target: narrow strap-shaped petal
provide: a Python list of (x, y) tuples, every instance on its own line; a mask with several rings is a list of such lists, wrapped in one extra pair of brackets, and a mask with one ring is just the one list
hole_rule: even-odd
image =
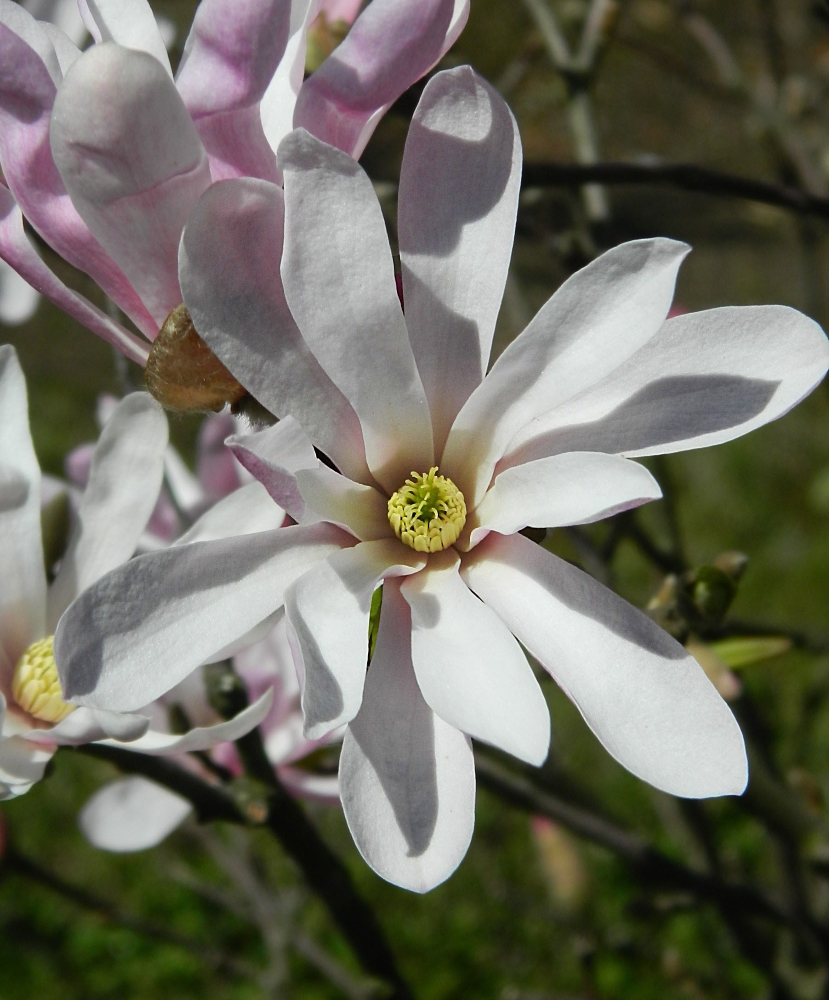
[(301, 336), (286, 302), (278, 267), (282, 252), (284, 212), (282, 190), (267, 182), (250, 179), (223, 181), (212, 186), (196, 207), (184, 231), (180, 255), (180, 274), (185, 303), (201, 336), (239, 380), (266, 407), (278, 417), (295, 416), (313, 442), (348, 476), (364, 481), (369, 477), (359, 422), (351, 406), (320, 365)]
[(368, 655), (368, 626), (373, 591), (384, 578), (415, 573), (425, 565), (425, 557), (404, 546), (396, 539), (361, 543), (349, 550), (336, 553), (301, 577), (285, 593), (285, 606), (293, 648), (302, 685), (302, 704), (307, 738), (316, 739), (353, 719), (360, 707)]
[(22, 736), (29, 742), (45, 745), (76, 746), (112, 738), (122, 741), (136, 740), (147, 732), (150, 722), (146, 716), (138, 714), (109, 712), (83, 707), (79, 707), (50, 729), (34, 729)]
[(366, 861), (383, 879), (421, 894), (441, 883), (455, 870), (468, 849), (474, 826), (475, 774), (470, 739), (436, 715), (423, 698), (412, 665), (410, 612), (393, 580), (385, 585), (379, 633), (360, 711), (346, 731), (339, 767), (340, 789), (345, 816), (356, 845)]
[(196, 474), (202, 488), (209, 497), (216, 498), (224, 496), (249, 479), (225, 442), (236, 430), (235, 418), (228, 412), (209, 415), (200, 426), (196, 447)]
[[(0, 349), (0, 647), (0, 670), (4, 675), (13, 669), (17, 660), (28, 645), (45, 634), (46, 584), (43, 562), (40, 517), (40, 468), (35, 454), (29, 427), (26, 384), (14, 348), (5, 344)], [(7, 689), (11, 674), (1, 677), (0, 689)]]
[(168, 425), (163, 410), (148, 393), (132, 393), (122, 401), (104, 427), (94, 453), (88, 482), (82, 497), (72, 538), (49, 593), (48, 626), (51, 633), (63, 612), (79, 593), (108, 572), (132, 556), (158, 499), (164, 468), (164, 454), (168, 439)]
[(433, 67), (448, 50), (462, 31), (469, 13), (469, 0), (373, 0), (353, 24), (346, 38), (301, 88), (295, 112), (294, 123), (356, 158), (361, 154), (381, 116), (399, 96)]
[(473, 547), (490, 531), (496, 531), (503, 535), (511, 535), (527, 526), (552, 527), (590, 523), (661, 497), (659, 485), (645, 467), (618, 456), (591, 452), (570, 452), (530, 462), (501, 472), (479, 505), (467, 521), (467, 529)]
[(406, 321), (419, 371), (430, 403), (436, 455), (440, 456), (453, 420), (485, 373), (511, 255), (521, 175), (521, 146), (516, 122), (503, 99), (468, 66), (436, 74), (427, 85), (410, 125), (401, 171), (398, 213), (398, 227)]
[(742, 793), (748, 776), (743, 737), (731, 712), (695, 660), (677, 642), (642, 613), (590, 577), (520, 535), (505, 537), (492, 533), (464, 560), (462, 575), (472, 590), (490, 605), (532, 655), (551, 673), (609, 753), (636, 776), (671, 794), (692, 798)]
[(194, 728), (183, 734), (173, 734), (150, 729), (145, 735), (126, 743), (114, 740), (102, 741), (109, 745), (121, 745), (130, 750), (152, 756), (173, 756), (181, 753), (202, 751), (207, 750), (223, 742), (233, 741), (245, 735), (261, 723), (270, 709), (273, 701), (273, 691), (269, 688), (257, 700), (231, 719), (208, 726)]
[(77, 703), (118, 711), (132, 711), (153, 701), (281, 607), (285, 588), (311, 567), (353, 540), (334, 526), (318, 526), (281, 528), (273, 531), (181, 546), (140, 556), (114, 570), (80, 595), (60, 620), (55, 639), (55, 655), (64, 695)]
[(260, 104), (260, 113), (263, 130), (272, 149), (277, 150), (283, 138), (293, 129), (294, 115), (297, 98), (304, 79), (306, 62), (308, 28), (320, 10), (320, 0), (291, 0), (291, 7), (289, 36), (283, 56), (268, 86)]
[(291, 7), (289, 0), (205, 0), (198, 6), (177, 77), (177, 86), (184, 102), (194, 120), (211, 161), (213, 180), (237, 176), (252, 176), (278, 182), (275, 154), (265, 136), (259, 112), (259, 104), (284, 54), (290, 31)]
[(320, 463), (316, 469), (302, 469), (297, 471), (296, 480), (307, 510), (317, 518), (339, 525), (352, 533), (362, 541), (371, 541), (391, 537), (393, 533), (388, 518), (388, 499), (375, 488), (356, 483)]
[(253, 482), (240, 487), (210, 507), (175, 543), (180, 545), (272, 530), (282, 526), (285, 518), (285, 510), (275, 503), (265, 487), (259, 482)]
[(315, 454), (313, 446), (299, 423), (289, 416), (273, 426), (251, 434), (232, 436), (227, 442), (229, 448), (246, 470), (264, 485), (272, 499), (286, 511), (298, 523), (316, 520), (312, 514), (306, 514), (305, 504), (295, 477), (300, 469), (317, 468), (320, 463)]
[(167, 51), (148, 0), (79, 0), (79, 8), (85, 24), (96, 42), (113, 42), (128, 48), (145, 52), (154, 57), (172, 77), (172, 72)]
[(132, 775), (109, 783), (100, 789), (85, 803), (78, 817), (78, 822), (83, 835), (92, 846), (114, 853), (125, 853), (144, 850), (158, 845), (183, 822), (193, 809), (189, 801), (150, 780), (138, 775)]
[(50, 145), (50, 125), (57, 85), (41, 56), (6, 24), (4, 8), (0, 7), (0, 135), (0, 163), (7, 184), (30, 224), (56, 252), (71, 264), (91, 275), (109, 297), (125, 311), (144, 334), (153, 337), (158, 327), (124, 274), (93, 236), (73, 205), (53, 160)]
[(550, 719), (547, 704), (527, 659), (512, 634), (494, 612), (472, 593), (458, 575), (459, 557), (451, 550), (430, 557), (427, 569), (404, 581), (399, 589), (412, 610), (411, 656), (418, 685), (428, 705), (448, 724), (537, 766), (547, 757), (550, 738)]
[(54, 754), (54, 747), (41, 747), (31, 743), (19, 736), (13, 736), (8, 738), (0, 737), (0, 800), (14, 797), (24, 794), (38, 781), (42, 778), (47, 764)]
[(493, 470), (512, 438), (529, 421), (570, 399), (621, 365), (657, 332), (666, 316), (672, 300), (677, 271), (688, 250), (687, 245), (661, 238), (628, 242), (608, 251), (567, 280), (543, 307), (519, 337), (508, 346), (479, 387), (470, 396), (453, 425), (442, 460), (442, 471), (453, 479), (464, 494), (468, 506), (475, 507), (488, 487)]
[(130, 359), (143, 366), (148, 355), (148, 347), (144, 341), (112, 319), (81, 295), (67, 287), (45, 264), (25, 234), (22, 213), (9, 190), (0, 185), (0, 257), (34, 288), (50, 301), (91, 330)]
[(51, 124), (51, 148), (58, 170), (76, 208), (96, 238), (131, 281), (159, 327), (172, 309), (182, 302), (177, 273), (178, 246), (187, 216), (210, 183), (208, 159), (197, 132), (170, 77), (152, 56), (108, 43), (91, 48), (73, 65), (56, 97)]
[(279, 152), (285, 187), (285, 244), (282, 259), (282, 274), (287, 302), (304, 338), (320, 364), (355, 409), (362, 428), (368, 465), (378, 482), (392, 493), (412, 470), (427, 471), (433, 463), (432, 432), (428, 404), (413, 355), (396, 290), (391, 253), (380, 207), (367, 174), (348, 156), (298, 129), (282, 142)]
[(594, 450), (634, 456), (671, 453), (726, 442), (784, 415), (821, 381), (829, 365), (829, 342), (820, 327), (805, 315), (785, 306), (723, 307), (670, 318), (650, 342), (604, 380), (560, 408), (535, 420), (515, 436), (501, 466), (518, 464), (542, 455), (574, 450)]

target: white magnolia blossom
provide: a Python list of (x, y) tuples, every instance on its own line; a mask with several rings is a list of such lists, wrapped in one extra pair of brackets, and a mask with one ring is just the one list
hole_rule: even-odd
[(166, 419), (159, 405), (146, 393), (133, 393), (116, 406), (95, 448), (87, 485), (79, 504), (74, 530), (54, 580), (48, 584), (41, 535), (41, 474), (32, 443), (28, 422), (26, 385), (14, 350), (7, 346), (0, 347), (0, 799), (22, 794), (43, 776), (44, 768), (58, 746), (100, 742), (152, 754), (167, 754), (211, 747), (249, 731), (268, 713), (271, 698), (268, 694), (231, 721), (177, 735), (152, 730), (149, 713), (125, 713), (74, 706), (63, 700), (52, 653), (52, 635), (62, 614), (79, 593), (132, 555), (158, 497), (168, 432)]
[[(723, 308), (667, 319), (685, 245), (666, 239), (635, 240), (608, 252), (566, 281), (486, 373), (493, 332), (510, 259), (521, 172), (520, 142), (514, 119), (501, 98), (467, 66), (437, 74), (426, 87), (410, 128), (401, 172), (398, 225), (405, 316), (401, 309), (383, 217), (371, 183), (354, 159), (298, 129), (279, 148), (285, 188), (246, 178), (211, 187), (189, 220), (180, 249), (181, 289), (198, 331), (236, 376), (281, 422), (232, 443), (241, 460), (297, 522), (296, 526), (147, 554), (114, 571), (85, 593), (64, 619), (55, 644), (62, 683), (80, 703), (124, 712), (157, 695), (211, 654), (284, 608), (301, 681), (306, 733), (313, 738), (347, 724), (340, 764), (340, 789), (348, 825), (364, 858), (383, 878), (421, 892), (445, 879), (464, 856), (473, 829), (475, 786), (471, 736), (539, 765), (547, 754), (550, 732), (548, 707), (521, 645), (555, 678), (611, 755), (636, 775), (671, 794), (694, 797), (741, 793), (747, 780), (745, 749), (736, 721), (693, 657), (650, 619), (590, 577), (520, 534), (521, 529), (588, 523), (661, 495), (649, 471), (630, 459), (725, 442), (782, 415), (816, 386), (829, 364), (829, 344), (817, 324), (787, 307)], [(377, 644), (367, 671), (371, 598), (383, 583)]]

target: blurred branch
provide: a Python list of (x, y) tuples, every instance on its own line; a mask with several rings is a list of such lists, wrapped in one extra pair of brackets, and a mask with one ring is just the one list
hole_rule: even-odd
[(593, 181), (606, 184), (649, 184), (672, 187), (711, 195), (738, 198), (776, 206), (802, 214), (829, 219), (829, 198), (811, 194), (795, 188), (751, 179), (691, 164), (609, 162), (589, 164), (538, 163), (524, 163), (522, 179), (522, 188), (576, 187)]
[[(322, 839), (301, 808), (279, 782), (265, 754), (260, 735), (257, 729), (237, 744), (249, 775), (267, 788), (267, 812), (263, 819), (283, 847), (299, 866), (308, 883), (326, 905), (335, 923), (356, 954), (365, 972), (390, 984), (392, 1000), (410, 1000), (412, 993), (400, 975), (385, 936), (371, 909), (357, 892), (345, 867)], [(224, 820), (232, 823), (249, 824), (252, 819), (227, 788), (211, 784), (166, 759), (97, 744), (76, 747), (76, 752), (108, 761), (127, 773), (141, 774), (177, 793), (191, 802), (200, 821)]]

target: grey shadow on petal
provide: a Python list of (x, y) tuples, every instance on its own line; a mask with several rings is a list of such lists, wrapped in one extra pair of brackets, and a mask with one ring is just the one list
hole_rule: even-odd
[(747, 378), (738, 375), (712, 375), (670, 376), (650, 382), (598, 421), (556, 429), (529, 441), (510, 457), (509, 465), (515, 465), (541, 457), (575, 451), (597, 451), (614, 454), (622, 454), (657, 447), (740, 426), (763, 412), (779, 386), (779, 382)]
[(21, 474), (10, 468), (0, 466), (0, 514), (18, 510), (25, 506), (30, 493), (30, 482)]
[(300, 643), (304, 667), (306, 692), (310, 682), (314, 688), (313, 711), (303, 702), (305, 714), (305, 723), (307, 727), (330, 722), (340, 717), (344, 707), (344, 700), (341, 686), (326, 664), (325, 657), (311, 631), (300, 621), (291, 621), (292, 626)]
[(408, 172), (401, 183), (430, 193), (430, 199), (418, 199), (417, 208), (419, 216), (416, 224), (406, 224), (406, 198), (401, 198), (399, 229), (401, 233), (401, 252), (448, 257), (457, 248), (464, 226), (485, 217), (500, 200), (509, 182), (513, 167), (513, 143), (508, 141), (490, 143), (492, 134), (507, 136), (513, 135), (513, 122), (506, 105), (489, 95), (492, 119), (488, 133), (477, 140), (462, 139), (429, 129), (416, 119), (411, 122), (407, 143)]

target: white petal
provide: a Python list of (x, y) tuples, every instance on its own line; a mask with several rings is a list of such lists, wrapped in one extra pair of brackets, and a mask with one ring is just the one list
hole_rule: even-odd
[(34, 315), (40, 300), (40, 293), (21, 277), (17, 273), (13, 268), (4, 261), (0, 259), (0, 323), (9, 326), (19, 325), (28, 321)]
[(268, 531), (281, 527), (285, 518), (285, 511), (275, 503), (263, 485), (258, 482), (252, 482), (236, 490), (218, 502), (201, 516), (189, 530), (177, 540), (176, 544), (184, 544)]
[(114, 738), (124, 742), (137, 739), (146, 733), (150, 720), (145, 716), (135, 714), (106, 712), (99, 710), (79, 707), (50, 729), (34, 729), (23, 736), (27, 741), (46, 745), (53, 744), (69, 746), (75, 746), (109, 738)]
[(273, 698), (273, 691), (269, 689), (262, 694), (259, 699), (231, 719), (209, 726), (193, 728), (184, 734), (173, 734), (150, 730), (143, 736), (125, 743), (113, 740), (102, 741), (109, 745), (118, 745), (130, 750), (153, 756), (170, 756), (188, 752), (208, 750), (221, 743), (235, 740), (251, 731), (264, 719), (270, 709)]
[(339, 767), (340, 791), (347, 823), (357, 846), (366, 862), (384, 879), (412, 891), (425, 892), (444, 881), (462, 861), (472, 836), (474, 823), (475, 773), (470, 741), (431, 710), (422, 697), (412, 666), (408, 607), (392, 581), (385, 587), (380, 629), (360, 711), (346, 731)]
[(263, 130), (272, 149), (276, 151), (281, 141), (293, 128), (294, 110), (298, 94), (304, 78), (307, 46), (307, 29), (317, 14), (320, 4), (319, 0), (292, 0), (289, 38), (281, 61), (260, 103), (260, 113)]
[(250, 178), (214, 184), (200, 200), (189, 218), (180, 247), (180, 279), (185, 302), (201, 336), (255, 398), (279, 418), (294, 416), (314, 442), (345, 474), (364, 482), (368, 476), (360, 426), (352, 407), (322, 368), (304, 341), (287, 306), (279, 272), (283, 238), (283, 193), (277, 186)]
[(46, 583), (44, 570), (40, 518), (40, 490), (41, 476), (29, 429), (26, 385), (14, 348), (3, 345), (0, 349), (0, 650), (0, 658), (0, 675), (10, 671), (28, 645), (45, 634)]
[(618, 456), (592, 452), (570, 452), (530, 462), (501, 472), (467, 523), (472, 546), (476, 544), (491, 530), (504, 535), (512, 534), (527, 526), (551, 527), (590, 523), (661, 497), (661, 490), (649, 471), (640, 465)]
[[(227, 444), (241, 465), (265, 486), (273, 500), (282, 507), (299, 523), (305, 522), (306, 516), (305, 505), (296, 480), (296, 473), (301, 469), (314, 469), (320, 465), (311, 442), (298, 422), (289, 416), (272, 426), (251, 434), (238, 435), (228, 438)], [(309, 515), (309, 521), (314, 522), (314, 515)]]
[(279, 160), (285, 179), (285, 240), (281, 269), (287, 302), (306, 342), (323, 368), (352, 405), (360, 421), (365, 442), (367, 462), (374, 476), (389, 492), (395, 491), (412, 469), (427, 471), (434, 463), (428, 405), (409, 342), (408, 333), (396, 292), (392, 258), (382, 213), (369, 178), (351, 157), (298, 129), (280, 145)]
[(306, 507), (306, 513), (311, 512), (317, 518), (334, 523), (350, 531), (363, 542), (389, 537), (392, 533), (388, 517), (388, 499), (375, 488), (354, 482), (320, 463), (316, 469), (299, 469), (296, 474), (296, 481)]
[(803, 314), (784, 306), (724, 307), (678, 316), (667, 321), (652, 340), (604, 380), (561, 407), (529, 424), (512, 440), (502, 465), (512, 465), (558, 451), (585, 450), (620, 452), (630, 456), (671, 453), (726, 442), (784, 415), (821, 381), (829, 364), (829, 342), (819, 326)]
[(56, 632), (55, 655), (64, 695), (77, 703), (117, 711), (134, 711), (161, 696), (214, 654), (275, 612), (282, 605), (284, 589), (312, 566), (353, 540), (331, 525), (281, 528), (273, 531), (180, 546), (140, 556), (119, 567), (82, 593), (64, 615)]
[(360, 543), (352, 549), (336, 553), (298, 579), (285, 593), (286, 613), (299, 659), (297, 663), (303, 688), (302, 699), (306, 736), (315, 740), (355, 717), (360, 705), (368, 656), (368, 628), (372, 594), (383, 578), (416, 573), (425, 563), (425, 558), (394, 539)]
[(693, 798), (742, 793), (748, 777), (743, 737), (731, 712), (695, 660), (678, 643), (642, 613), (590, 577), (521, 536), (503, 537), (492, 533), (464, 561), (462, 573), (470, 588), (489, 604), (534, 657), (551, 673), (610, 754), (635, 775), (672, 794)]
[(511, 256), (521, 174), (521, 147), (516, 122), (502, 98), (467, 66), (437, 74), (427, 84), (409, 128), (400, 178), (398, 225), (406, 322), (417, 364), (430, 405), (436, 454), (440, 454), (455, 416), (486, 373), (491, 344)]
[(43, 748), (31, 744), (18, 735), (7, 738), (0, 737), (0, 799), (14, 797), (25, 793), (38, 781), (42, 778), (46, 766), (53, 755), (55, 748)]
[(426, 569), (402, 583), (400, 591), (412, 610), (411, 654), (417, 680), (426, 703), (449, 725), (533, 764), (540, 765), (547, 756), (550, 738), (550, 719), (547, 704), (531, 668), (514, 637), (494, 612), (471, 593), (458, 574), (459, 557), (453, 550), (431, 556)]
[(186, 799), (141, 776), (133, 775), (110, 783), (97, 791), (86, 803), (80, 813), (78, 820), (82, 833), (92, 846), (111, 852), (123, 853), (148, 849), (162, 842), (192, 812), (192, 806)]
[(126, 396), (106, 424), (95, 448), (88, 482), (80, 503), (74, 532), (56, 578), (49, 591), (48, 614), (48, 631), (52, 631), (63, 612), (78, 594), (108, 572), (132, 556), (157, 502), (164, 472), (164, 455), (168, 439), (168, 424), (162, 408), (148, 393), (140, 392)]
[(495, 466), (516, 433), (530, 421), (596, 383), (630, 357), (659, 330), (671, 304), (678, 267), (690, 248), (683, 244), (662, 238), (629, 242), (606, 252), (566, 281), (536, 315), (524, 332), (502, 353), (483, 382), (470, 397), (453, 424), (441, 463), (442, 471), (456, 482), (470, 507), (475, 507), (488, 487)]
[(96, 42), (113, 41), (127, 48), (144, 51), (156, 58), (172, 77), (172, 73), (168, 54), (150, 5), (146, 0), (80, 0), (81, 12)]

